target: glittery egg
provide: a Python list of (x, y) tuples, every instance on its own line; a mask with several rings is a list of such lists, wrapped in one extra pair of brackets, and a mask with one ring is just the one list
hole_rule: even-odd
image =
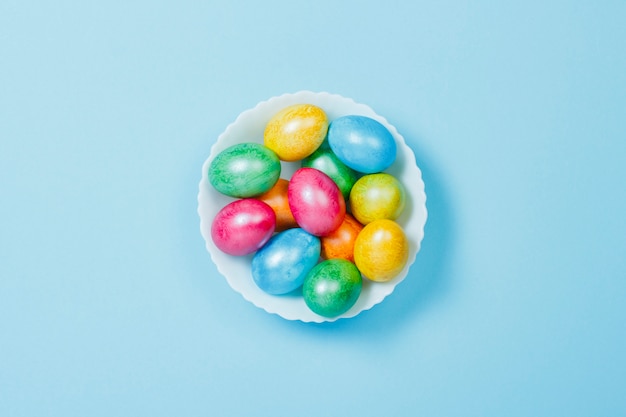
[(386, 219), (380, 219), (367, 224), (359, 234), (355, 242), (354, 249), (354, 257), (356, 266), (365, 277), (373, 281), (384, 282), (389, 281), (399, 274), (402, 270), (407, 262), (409, 250), (409, 245), (408, 240), (402, 228), (396, 222)]
[(288, 189), (288, 200), (291, 211), (298, 225), (310, 233), (317, 236), (325, 236), (338, 228), (343, 221), (346, 210), (346, 205), (340, 190), (331, 178), (319, 170), (312, 168), (300, 168), (292, 175)]
[(278, 232), (298, 226), (291, 212), (288, 201), (288, 189), (289, 181), (285, 179), (279, 178), (275, 185), (267, 192), (257, 197), (257, 198), (270, 206), (274, 211), (276, 215), (276, 231)]
[(355, 183), (351, 191), (349, 199), (351, 211), (357, 220), (363, 224), (367, 224), (374, 220), (381, 219), (387, 219), (394, 220), (398, 218), (404, 209), (405, 205), (406, 195), (403, 185), (392, 175), (385, 173), (378, 173), (363, 176)]
[(241, 143), (227, 148), (218, 154), (210, 164), (208, 174), (210, 182), (219, 192), (232, 197), (241, 198), (256, 196), (269, 190), (276, 182), (280, 176), (281, 168), (280, 161), (275, 153), (265, 146), (254, 143)]
[(227, 254), (239, 256), (249, 254), (261, 248), (270, 238), (275, 231), (276, 218), (273, 210), (266, 204), (256, 199), (248, 198), (229, 203), (219, 211), (212, 222), (211, 233), (212, 240), (219, 249)]
[(332, 150), (339, 159), (349, 167), (361, 173), (374, 173), (383, 171), (395, 161), (397, 150), (395, 140), (387, 128), (377, 121), (369, 117), (357, 115), (348, 115), (336, 119), (331, 122), (328, 131), (328, 141)]
[(350, 191), (357, 179), (356, 172), (344, 164), (331, 150), (327, 143), (323, 143), (314, 153), (302, 161), (302, 167), (306, 167), (318, 169), (328, 175), (338, 186), (341, 191), (344, 198), (347, 201), (349, 197)]
[(309, 104), (297, 104), (286, 107), (274, 115), (267, 124), (264, 131), (264, 145), (273, 150), (282, 161), (295, 161), (300, 160), (312, 154), (322, 144), (328, 129), (328, 119), (324, 111), (319, 107)]
[(349, 261), (354, 262), (354, 244), (358, 235), (363, 228), (363, 225), (356, 220), (353, 216), (346, 212), (343, 223), (334, 231), (328, 235), (321, 238), (321, 256), (326, 259), (341, 258)]
[(292, 228), (276, 234), (253, 256), (251, 268), (252, 277), (257, 286), (262, 290), (270, 294), (277, 295), (288, 293), (300, 288), (307, 274), (318, 263), (320, 252), (320, 242), (318, 237), (312, 235), (300, 228)]
[(324, 261), (315, 266), (308, 274), (303, 285), (303, 294), (304, 300), (308, 307), (314, 312), (322, 316), (329, 317), (335, 317), (344, 313), (350, 309), (356, 302), (361, 292), (362, 284), (362, 278), (360, 272), (353, 263), (343, 259), (334, 259)]

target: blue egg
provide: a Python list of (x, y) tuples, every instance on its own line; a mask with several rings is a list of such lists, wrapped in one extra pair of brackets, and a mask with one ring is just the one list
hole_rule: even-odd
[(331, 122), (328, 132), (328, 142), (335, 155), (346, 165), (356, 171), (368, 174), (384, 171), (395, 161), (397, 150), (395, 140), (387, 128), (377, 121), (368, 117), (356, 115), (339, 117)]
[(321, 245), (319, 238), (299, 228), (292, 228), (276, 234), (260, 249), (256, 253), (253, 258), (251, 267), (253, 280), (260, 289), (270, 294), (277, 295), (289, 293), (301, 287), (308, 273), (317, 263), (320, 257)]

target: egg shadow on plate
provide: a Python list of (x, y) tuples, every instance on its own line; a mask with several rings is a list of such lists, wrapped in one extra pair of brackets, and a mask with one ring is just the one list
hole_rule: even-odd
[(418, 167), (421, 169), (427, 198), (426, 203), (428, 214), (424, 236), (414, 264), (410, 268), (408, 275), (383, 302), (353, 318), (318, 324), (314, 323), (291, 322), (275, 317), (279, 321), (303, 334), (315, 336), (331, 336), (343, 339), (350, 338), (364, 339), (369, 343), (386, 343), (393, 339), (394, 334), (399, 334), (403, 328), (413, 323), (430, 310), (437, 308), (437, 304), (450, 291), (453, 284), (453, 277), (449, 266), (454, 248), (455, 234), (455, 222), (449, 187), (446, 183), (445, 176), (436, 165), (435, 161), (430, 158), (416, 145), (416, 141), (407, 140), (409, 146), (414, 150)]

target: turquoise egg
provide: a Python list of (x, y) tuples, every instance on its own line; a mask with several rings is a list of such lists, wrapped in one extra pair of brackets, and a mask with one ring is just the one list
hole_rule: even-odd
[(300, 288), (309, 271), (315, 266), (319, 259), (321, 250), (320, 239), (300, 228), (292, 228), (274, 235), (262, 248), (257, 251), (252, 260), (251, 268), (253, 280), (260, 289), (267, 293), (275, 295), (285, 294)]
[(332, 150), (343, 163), (358, 172), (367, 174), (380, 172), (386, 169), (395, 161), (397, 149), (394, 138), (386, 127), (372, 118), (356, 115), (350, 115), (337, 118), (331, 122), (328, 132), (328, 141)]
[(302, 167), (314, 168), (328, 175), (338, 186), (345, 200), (347, 201), (352, 187), (357, 180), (357, 176), (356, 172), (344, 164), (333, 152), (329, 146), (320, 146), (313, 154), (306, 158), (301, 163)]
[(356, 302), (360, 295), (362, 287), (362, 278), (360, 273), (355, 264), (347, 260), (337, 258), (324, 261), (316, 265), (308, 274), (303, 285), (303, 295), (306, 305), (315, 313), (325, 317), (336, 317), (348, 311)]
[(208, 174), (209, 180), (215, 189), (221, 193), (236, 198), (243, 198), (256, 196), (266, 192), (276, 183), (280, 175), (281, 169), (280, 161), (275, 153), (265, 146), (254, 143), (241, 143), (230, 147), (222, 151), (214, 158), (209, 167)]

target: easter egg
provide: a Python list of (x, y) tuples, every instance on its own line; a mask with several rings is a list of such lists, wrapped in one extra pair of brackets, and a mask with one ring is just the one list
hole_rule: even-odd
[(270, 206), (274, 211), (276, 215), (276, 231), (278, 232), (298, 226), (291, 212), (288, 201), (288, 189), (289, 181), (280, 177), (275, 185), (267, 192), (257, 197), (257, 198)]
[(329, 146), (321, 146), (312, 154), (303, 160), (301, 164), (304, 167), (314, 168), (323, 172), (331, 178), (338, 186), (345, 200), (348, 200), (350, 191), (357, 179), (357, 175), (355, 171), (345, 165), (332, 151)]
[(354, 247), (354, 257), (356, 266), (365, 277), (373, 281), (384, 282), (391, 280), (402, 271), (408, 259), (409, 247), (408, 240), (403, 230), (396, 222), (386, 219), (378, 219), (364, 226), (363, 230), (358, 234)]
[(360, 223), (367, 224), (374, 220), (381, 219), (387, 219), (394, 220), (398, 218), (404, 209), (405, 205), (406, 195), (403, 185), (392, 175), (385, 173), (378, 173), (363, 176), (355, 183), (351, 191), (349, 199), (351, 212)]
[(353, 263), (343, 259), (333, 259), (324, 261), (315, 266), (308, 274), (304, 282), (302, 291), (305, 303), (312, 311), (322, 316), (329, 317), (335, 317), (344, 313), (350, 309), (356, 302), (361, 292), (362, 284), (362, 278), (360, 272)]
[(250, 254), (263, 246), (270, 238), (274, 232), (276, 221), (275, 213), (270, 206), (256, 199), (248, 198), (229, 203), (219, 211), (213, 220), (211, 228), (211, 237), (216, 246), (225, 253), (238, 256)]
[(338, 228), (343, 221), (346, 210), (345, 202), (339, 188), (331, 178), (316, 168), (299, 168), (292, 176), (288, 188), (288, 201), (292, 213), (299, 226), (310, 233), (317, 236), (325, 236)]
[(295, 161), (300, 160), (312, 154), (322, 144), (328, 129), (328, 120), (324, 111), (319, 107), (309, 104), (297, 104), (286, 107), (274, 115), (267, 124), (264, 131), (264, 145), (273, 150), (282, 161)]
[(374, 173), (383, 171), (393, 163), (396, 157), (396, 144), (394, 138), (384, 125), (373, 119), (365, 116), (353, 115), (348, 115), (336, 119), (331, 122), (328, 131), (328, 141), (332, 150), (339, 159), (349, 167), (361, 173)]
[(320, 252), (320, 242), (318, 237), (312, 235), (300, 228), (292, 228), (276, 234), (259, 250), (255, 254), (252, 260), (251, 269), (253, 280), (260, 289), (270, 294), (277, 295), (288, 293), (300, 288), (308, 272), (318, 263)]
[(322, 258), (326, 259), (341, 258), (349, 261), (354, 262), (354, 245), (356, 238), (364, 226), (356, 220), (353, 216), (346, 212), (343, 222), (337, 229), (326, 236), (321, 237), (321, 254)]
[(275, 153), (265, 146), (254, 143), (241, 143), (227, 148), (218, 154), (210, 164), (208, 174), (210, 182), (219, 192), (232, 197), (241, 198), (256, 196), (269, 190), (277, 181), (280, 175), (281, 169), (280, 161)]

